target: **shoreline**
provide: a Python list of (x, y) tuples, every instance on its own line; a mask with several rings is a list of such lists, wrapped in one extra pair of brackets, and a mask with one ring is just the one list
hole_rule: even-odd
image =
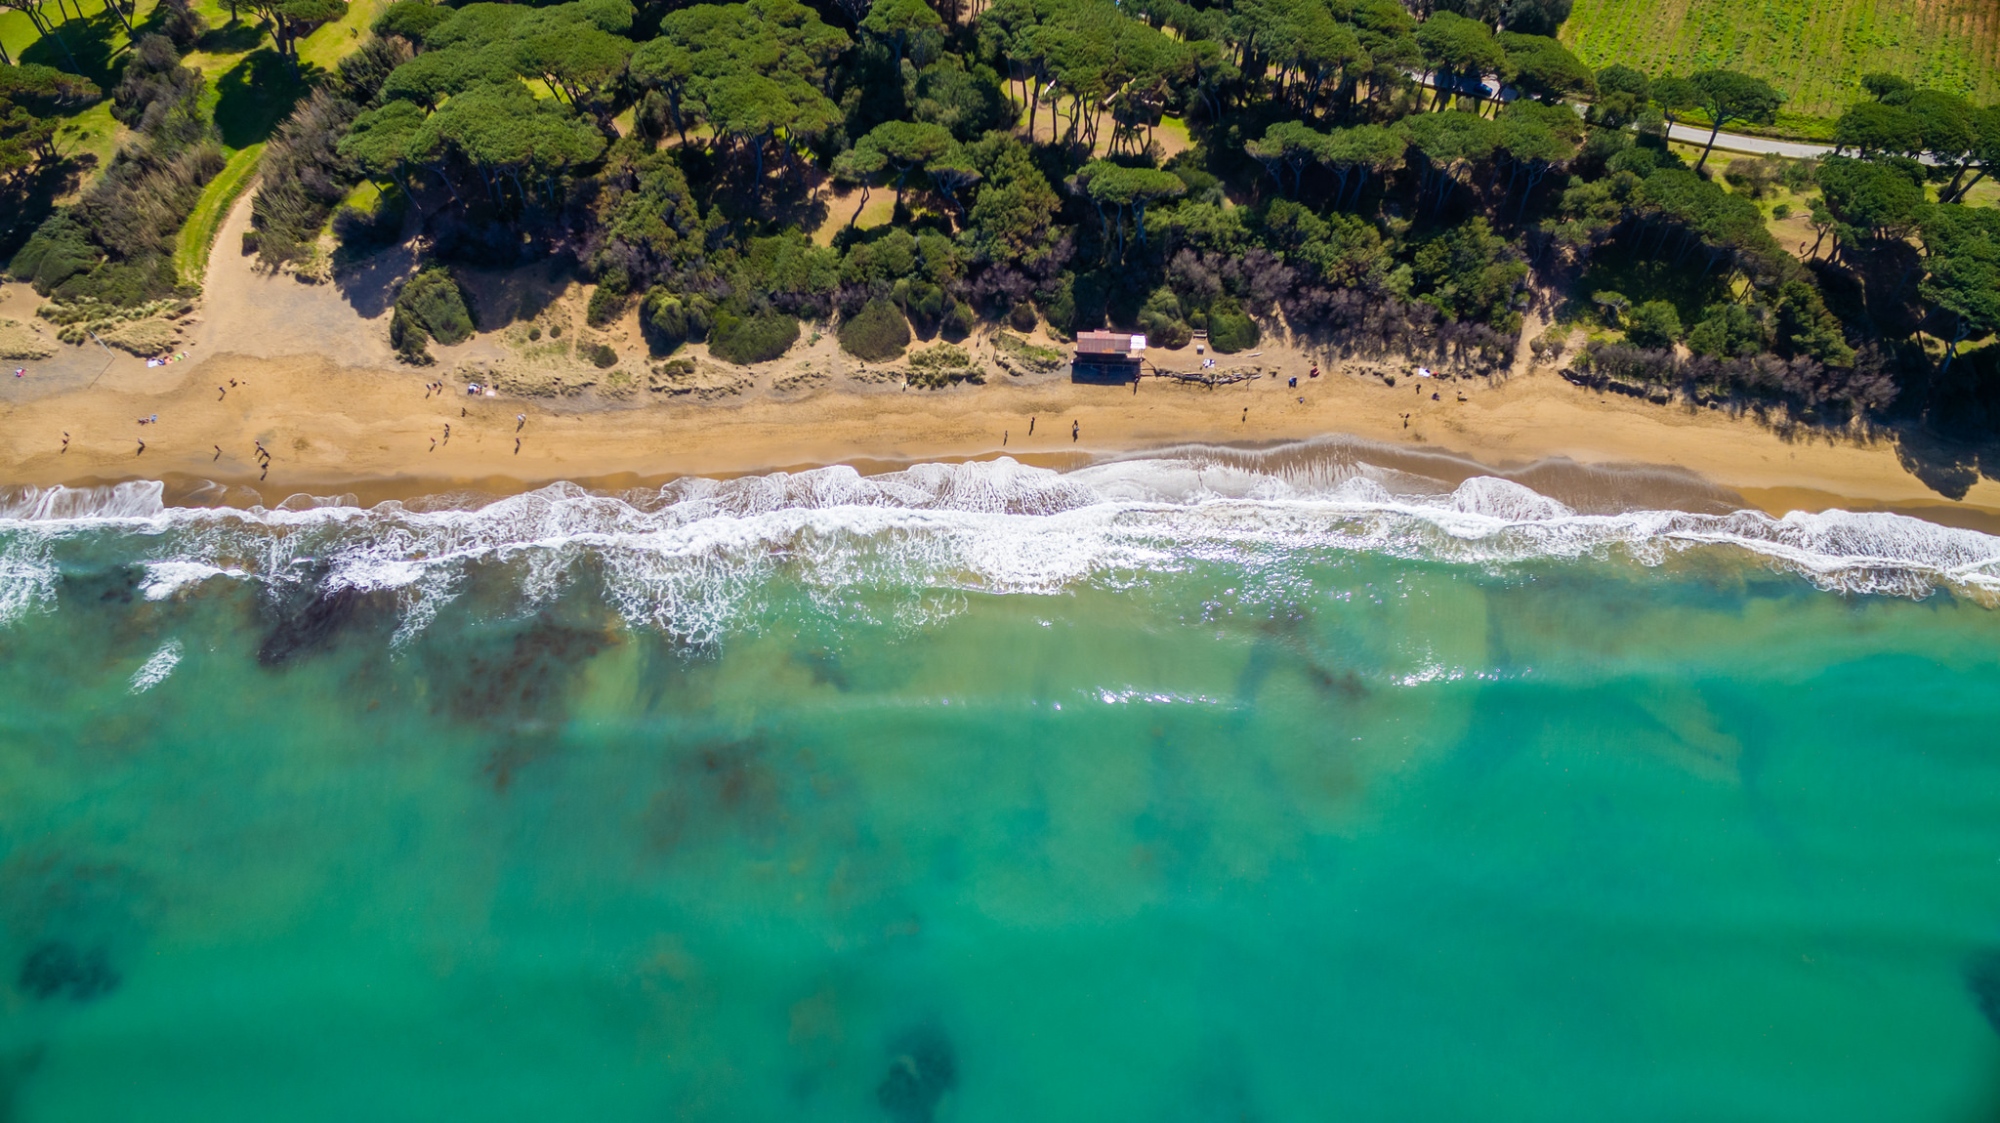
[[(1564, 467), (1691, 477), (1775, 516), (1793, 510), (1889, 511), (2000, 535), (2000, 481), (1974, 477), (1961, 500), (1943, 497), (1906, 467), (1893, 440), (1811, 431), (1784, 434), (1745, 416), (1660, 405), (1576, 387), (1544, 369), (1497, 381), (1424, 382), (1416, 393), (1337, 368), (1293, 390), (1274, 377), (1213, 388), (1150, 379), (1133, 386), (1004, 380), (937, 391), (837, 385), (795, 397), (758, 396), (723, 402), (665, 401), (633, 405), (424, 393), (437, 372), (343, 367), (319, 356), (212, 355), (0, 405), (0, 481), (17, 486), (93, 486), (141, 479), (167, 481), (169, 497), (202, 505), (274, 505), (291, 495), (352, 495), (364, 503), (456, 492), (508, 495), (563, 480), (605, 492), (647, 488), (684, 476), (730, 477), (844, 464), (868, 474), (924, 463), (1011, 458), (1040, 467), (1067, 468), (1121, 455), (1199, 444), (1252, 451), (1320, 438), (1349, 438), (1452, 471), (1522, 478)], [(253, 441), (272, 452), (270, 476), (260, 481)]]

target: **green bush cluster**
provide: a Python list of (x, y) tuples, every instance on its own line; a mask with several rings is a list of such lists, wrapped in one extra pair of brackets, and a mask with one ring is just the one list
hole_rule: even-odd
[(1678, 312), (1672, 303), (1656, 300), (1634, 306), (1627, 315), (1625, 333), (1627, 341), (1635, 346), (1652, 349), (1671, 348), (1681, 337), (1683, 330)]
[(838, 333), (839, 342), (842, 349), (862, 360), (876, 362), (889, 361), (902, 355), (912, 338), (905, 316), (896, 305), (885, 299), (878, 298), (867, 303), (858, 314), (844, 321)]
[(929, 347), (918, 349), (910, 354), (908, 384), (922, 388), (939, 388), (960, 381), (982, 382), (983, 373), (966, 350), (950, 343), (939, 343)]
[(586, 321), (590, 326), (601, 328), (609, 325), (622, 316), (629, 303), (629, 291), (627, 277), (621, 272), (614, 272), (603, 278), (592, 293), (586, 308)]
[(1209, 343), (1213, 350), (1220, 353), (1231, 353), (1243, 351), (1255, 346), (1261, 338), (1259, 328), (1253, 319), (1244, 312), (1239, 302), (1233, 298), (1224, 297), (1216, 300), (1207, 311), (1206, 319)]
[(473, 334), (474, 326), (463, 293), (447, 268), (432, 266), (421, 271), (402, 286), (396, 298), (390, 331), (390, 343), (405, 361), (427, 366), (430, 360), (426, 342), (432, 338), (443, 345), (452, 345), (465, 341)]
[(1149, 345), (1167, 348), (1178, 348), (1186, 345), (1191, 339), (1192, 329), (1183, 317), (1180, 298), (1168, 287), (1162, 286), (1150, 297), (1138, 316), (1139, 328), (1147, 335)]
[(1062, 352), (1056, 349), (1036, 345), (1020, 337), (1003, 331), (993, 335), (993, 344), (996, 351), (1009, 359), (1038, 373), (1048, 373), (1056, 371), (1065, 365), (1066, 359)]
[(745, 315), (724, 311), (716, 313), (708, 338), (708, 348), (711, 355), (739, 366), (772, 360), (782, 356), (798, 340), (801, 323), (794, 317), (772, 309)]
[(669, 354), (685, 342), (699, 342), (708, 338), (713, 310), (711, 302), (704, 296), (678, 294), (663, 286), (656, 286), (646, 294), (641, 311), (641, 327), (656, 354)]

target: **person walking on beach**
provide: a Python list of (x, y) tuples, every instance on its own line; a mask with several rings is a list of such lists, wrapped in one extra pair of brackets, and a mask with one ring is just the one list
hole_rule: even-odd
[(1035, 417), (1031, 415), (1028, 435), (1032, 436), (1034, 432), (1035, 422)]
[(1010, 434), (1009, 431), (1003, 430), (1003, 447), (1007, 446)]
[(517, 433), (521, 432), (525, 424), (525, 413), (521, 414), (517, 414)]
[(137, 442), (138, 447), (135, 456), (142, 455), (145, 450), (146, 446), (145, 442), (142, 439)]
[(443, 443), (448, 444), (451, 430), (450, 426), (447, 422), (444, 426), (444, 434)]
[(517, 456), (520, 450), (521, 440), (517, 435), (514, 445), (514, 452)]
[(215, 452), (212, 462), (219, 461), (222, 451), (219, 445), (213, 445)]
[(226, 389), (222, 386), (218, 386), (218, 401), (223, 401), (226, 397)]
[(1072, 437), (1073, 443), (1078, 440), (1080, 432), (1080, 421), (1073, 420), (1072, 431)]
[(65, 431), (63, 434), (62, 446), (61, 453), (66, 454), (70, 441), (70, 435)]

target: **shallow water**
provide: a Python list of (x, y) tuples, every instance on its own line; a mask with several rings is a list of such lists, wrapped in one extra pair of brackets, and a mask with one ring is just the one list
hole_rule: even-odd
[(1981, 1119), (2000, 1110), (2000, 617), (2000, 541), (1889, 516), (1688, 514), (1558, 500), (1497, 479), (1435, 480), (1325, 448), (1270, 459), (1194, 452), (1059, 475), (1004, 464), (923, 468), (868, 480), (837, 470), (609, 498), (561, 488), (510, 500), (225, 513), (160, 509), (155, 488), (6, 496), (0, 551), (0, 1120), (353, 1119)]

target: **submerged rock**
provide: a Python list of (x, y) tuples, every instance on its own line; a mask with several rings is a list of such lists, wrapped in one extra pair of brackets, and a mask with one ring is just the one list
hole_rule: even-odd
[(1967, 964), (1965, 970), (1966, 985), (1974, 1002), (1996, 1033), (2000, 1033), (2000, 949), (1989, 949), (1975, 955)]
[(350, 586), (317, 596), (301, 610), (280, 619), (259, 649), (258, 660), (265, 667), (277, 666), (326, 646), (353, 617), (366, 598), (366, 594)]
[(64, 996), (78, 1002), (91, 1001), (113, 992), (122, 980), (110, 963), (108, 954), (101, 948), (79, 949), (63, 940), (49, 940), (39, 944), (23, 959), (17, 980), (17, 989), (26, 996), (45, 1001)]
[(924, 1025), (905, 1032), (896, 1042), (890, 1067), (877, 1089), (878, 1102), (891, 1118), (899, 1123), (930, 1123), (943, 1096), (956, 1085), (955, 1055), (949, 1038), (936, 1026)]

